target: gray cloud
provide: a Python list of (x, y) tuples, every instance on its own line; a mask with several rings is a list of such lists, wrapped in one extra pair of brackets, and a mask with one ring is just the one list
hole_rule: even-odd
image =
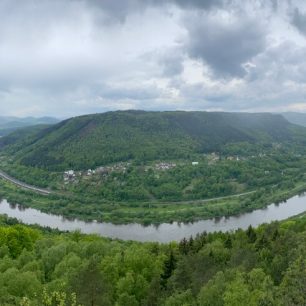
[(305, 35), (305, 5), (303, 1), (251, 0), (242, 1), (236, 0), (128, 0), (124, 1), (102, 0), (30, 0), (26, 1), (0, 0), (0, 113), (18, 115), (53, 115), (62, 117), (85, 113), (130, 108), (162, 110), (166, 109), (253, 110), (301, 109), (306, 108), (306, 67), (305, 63), (306, 41), (296, 30)]
[(205, 15), (201, 15), (194, 19), (188, 19), (186, 26), (189, 32), (187, 51), (190, 56), (203, 61), (210, 66), (214, 73), (223, 77), (243, 77), (247, 73), (243, 66), (246, 63), (259, 53), (265, 49), (265, 33), (262, 26), (254, 20), (245, 19), (242, 15), (238, 17), (234, 20), (229, 22), (224, 22)]
[(146, 58), (151, 61), (156, 59), (158, 64), (162, 67), (162, 76), (169, 77), (169, 78), (174, 77), (180, 75), (183, 71), (184, 69), (183, 64), (184, 56), (182, 50), (179, 48), (175, 48), (168, 50), (165, 52), (154, 54), (152, 54)]
[(223, 0), (193, 0), (189, 1), (181, 0), (172, 0), (174, 3), (181, 7), (186, 8), (197, 8), (201, 9), (208, 10), (212, 8), (218, 7), (222, 7), (225, 3), (225, 1)]
[(271, 4), (274, 11), (276, 11), (278, 8), (279, 7), (278, 0), (271, 0)]
[(143, 100), (141, 101), (149, 100), (153, 100), (159, 98), (160, 94), (160, 91), (154, 86), (148, 86), (146, 87), (133, 85), (135, 86), (131, 88), (121, 87), (115, 87), (103, 85), (96, 87), (96, 92), (98, 96), (104, 99), (115, 100), (128, 100), (132, 101)]
[(294, 13), (292, 18), (292, 22), (295, 27), (304, 35), (306, 35), (306, 12), (305, 14), (301, 13), (299, 9), (297, 8), (295, 8)]
[(96, 11), (96, 13), (98, 9), (103, 14), (98, 14), (98, 19), (106, 23), (111, 23), (114, 21), (121, 22), (125, 22), (127, 17), (132, 14), (142, 12), (149, 8), (157, 8), (161, 7), (164, 9), (165, 7), (173, 5), (183, 9), (198, 9), (208, 11), (217, 8), (223, 7), (226, 3), (232, 1), (230, 0), (164, 0), (126, 0), (122, 1), (106, 0), (71, 0), (69, 1), (77, 2), (85, 4), (89, 7)]

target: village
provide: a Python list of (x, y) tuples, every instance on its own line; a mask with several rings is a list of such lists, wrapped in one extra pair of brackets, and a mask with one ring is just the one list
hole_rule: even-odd
[(64, 172), (63, 177), (65, 184), (72, 182), (78, 183), (76, 182), (78, 182), (80, 178), (89, 178), (95, 175), (99, 175), (105, 177), (107, 177), (110, 173), (115, 172), (125, 173), (127, 169), (130, 165), (132, 163), (125, 163), (121, 162), (111, 166), (101, 166), (93, 170), (94, 169), (89, 169), (85, 171), (81, 171), (69, 170)]
[[(89, 169), (81, 171), (69, 170), (65, 171), (63, 175), (64, 182), (65, 184), (72, 183), (78, 183), (81, 178), (87, 179), (93, 176), (98, 175), (101, 177), (106, 178), (113, 172), (121, 173), (125, 173), (132, 164), (131, 162), (120, 162), (115, 164), (106, 166), (100, 166), (95, 169)], [(151, 165), (144, 166), (144, 170), (146, 173), (150, 169), (157, 171), (167, 171), (173, 169), (178, 166), (187, 165), (198, 166), (205, 161), (200, 161), (195, 160), (191, 161), (186, 161), (178, 163), (176, 162), (170, 162), (162, 161), (156, 162)], [(233, 156), (230, 155), (225, 157), (221, 157), (218, 153), (213, 152), (211, 153), (203, 155), (208, 165), (212, 165), (223, 159), (230, 161), (237, 161), (246, 160), (246, 157), (242, 157), (237, 155)], [(266, 155), (261, 153), (256, 156), (251, 156), (251, 158), (259, 157), (260, 159)]]
[[(72, 169), (68, 170), (63, 173), (63, 179), (65, 184), (72, 183), (78, 183), (80, 179), (88, 179), (94, 176), (99, 176), (103, 178), (107, 178), (110, 174), (115, 172), (120, 173), (125, 173), (132, 164), (131, 162), (120, 162), (115, 164), (106, 166), (100, 166), (95, 169), (89, 169), (81, 171), (77, 171)], [(144, 166), (144, 170), (146, 173), (150, 169), (156, 171), (167, 171), (173, 169), (178, 166), (185, 166), (189, 164), (192, 166), (198, 166), (205, 161), (191, 160), (193, 161), (181, 161), (180, 163), (168, 161), (159, 161), (149, 165)], [(206, 154), (204, 156), (207, 164), (210, 165), (214, 164), (221, 159), (219, 154), (212, 152), (214, 153)], [(237, 156), (229, 156), (225, 159), (232, 161), (238, 161), (245, 158)]]

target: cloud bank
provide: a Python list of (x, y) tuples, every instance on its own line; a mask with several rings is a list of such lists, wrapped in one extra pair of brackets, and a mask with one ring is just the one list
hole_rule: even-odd
[(35, 116), (48, 115), (66, 117), (87, 113), (121, 109), (170, 110), (279, 111), (306, 111), (306, 5), (304, 1), (250, 0), (193, 0), (189, 1), (177, 0), (128, 0), (124, 1), (102, 0), (30, 0), (26, 1), (0, 0), (0, 115)]

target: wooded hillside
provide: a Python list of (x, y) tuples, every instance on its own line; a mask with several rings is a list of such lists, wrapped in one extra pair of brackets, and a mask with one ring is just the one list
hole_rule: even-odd
[(252, 144), (270, 144), (274, 142), (296, 142), (306, 140), (306, 129), (289, 123), (282, 116), (265, 113), (259, 114), (236, 113), (190, 112), (155, 112), (133, 111), (119, 111), (114, 112), (76, 117), (47, 128), (36, 131), (31, 130), (27, 133), (14, 133), (0, 140), (0, 147), (11, 155), (22, 164), (30, 166), (36, 166), (52, 170), (63, 170), (68, 168), (81, 169), (92, 168), (117, 161), (136, 160), (145, 161), (159, 159), (186, 158), (195, 153), (201, 153), (219, 151), (227, 144), (246, 142)]

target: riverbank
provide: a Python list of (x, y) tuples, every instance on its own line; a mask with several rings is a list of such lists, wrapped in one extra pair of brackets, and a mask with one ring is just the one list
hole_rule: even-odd
[(277, 204), (269, 204), (266, 208), (257, 210), (237, 216), (217, 218), (190, 223), (164, 223), (157, 226), (152, 225), (146, 226), (135, 223), (123, 225), (119, 225), (103, 222), (86, 222), (76, 219), (72, 220), (66, 219), (61, 216), (44, 213), (32, 208), (25, 208), (20, 205), (13, 205), (4, 200), (0, 203), (0, 213), (19, 220), (23, 223), (31, 225), (37, 224), (41, 226), (56, 229), (63, 231), (74, 231), (79, 230), (83, 233), (90, 234), (98, 234), (104, 237), (113, 238), (124, 240), (131, 240), (143, 242), (160, 242), (164, 243), (174, 241), (179, 241), (186, 237), (195, 236), (203, 232), (211, 233), (214, 232), (223, 232), (234, 231), (238, 229), (247, 229), (250, 225), (256, 227), (264, 223), (269, 223), (273, 221), (279, 221), (303, 214), (306, 210), (306, 202), (304, 197), (294, 196), (287, 201)]
[(95, 201), (89, 197), (79, 198), (72, 195), (65, 195), (51, 194), (47, 197), (34, 192), (18, 188), (10, 182), (0, 180), (0, 194), (1, 198), (5, 198), (12, 203), (20, 203), (25, 207), (31, 207), (46, 213), (51, 213), (63, 216), (67, 218), (75, 218), (86, 221), (110, 222), (116, 224), (140, 223), (145, 225), (178, 222), (196, 222), (200, 220), (205, 220), (217, 217), (217, 218), (233, 216), (248, 212), (265, 207), (271, 203), (275, 203), (283, 201), (306, 190), (306, 183), (299, 181), (291, 184), (290, 190), (283, 184), (276, 186), (272, 189), (261, 189), (254, 193), (237, 198), (226, 199), (218, 200), (207, 203), (183, 203), (170, 205), (166, 203), (145, 203), (134, 205), (122, 203), (100, 202)]

